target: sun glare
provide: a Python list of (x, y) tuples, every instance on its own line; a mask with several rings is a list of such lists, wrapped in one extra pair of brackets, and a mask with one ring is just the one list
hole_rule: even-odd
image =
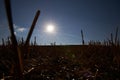
[(53, 33), (54, 31), (54, 26), (53, 25), (49, 25), (46, 27), (46, 31), (50, 33)]

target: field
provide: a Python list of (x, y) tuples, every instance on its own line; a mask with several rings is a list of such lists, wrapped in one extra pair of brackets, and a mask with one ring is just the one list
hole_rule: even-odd
[(118, 26), (116, 29), (116, 33), (114, 37), (112, 33), (111, 34), (111, 38), (106, 40), (102, 43), (98, 41), (97, 42), (93, 41), (90, 41), (87, 45), (84, 41), (84, 35), (82, 29), (81, 31), (82, 45), (55, 45), (55, 42), (51, 45), (37, 45), (36, 40), (36, 36), (34, 39), (34, 44), (30, 44), (30, 39), (32, 35), (35, 25), (40, 14), (40, 10), (37, 11), (32, 24), (25, 41), (22, 39), (17, 41), (17, 38), (15, 34), (11, 12), (10, 0), (5, 0), (5, 4), (8, 22), (9, 25), (10, 35), (7, 40), (2, 39), (2, 45), (0, 45), (0, 80), (120, 80), (120, 42), (118, 36)]
[[(118, 46), (114, 46), (108, 45), (110, 46), (104, 45), (56, 45), (50, 46), (52, 45), (46, 46), (48, 45), (44, 46), (29, 46), (28, 51), (29, 54), (25, 54), (25, 49), (23, 46), (19, 46), (23, 54), (24, 52), (24, 56), (23, 61), (24, 69), (23, 76), (24, 80), (120, 80), (120, 75), (119, 77), (120, 71), (120, 47)], [(17, 79), (14, 75), (15, 72), (14, 71), (15, 67), (14, 66), (15, 63), (14, 58), (14, 54), (12, 50), (11, 46), (1, 46), (0, 49), (0, 78), (4, 78), (8, 80)]]

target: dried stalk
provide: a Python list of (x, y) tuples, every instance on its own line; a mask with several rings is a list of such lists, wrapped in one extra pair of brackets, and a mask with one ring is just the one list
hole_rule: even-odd
[(15, 60), (16, 65), (15, 66), (15, 77), (18, 77), (19, 80), (21, 80), (22, 76), (21, 78), (23, 71), (23, 66), (22, 62), (21, 53), (18, 49), (19, 49), (18, 45), (14, 32), (13, 23), (11, 9), (10, 0), (5, 0), (5, 4), (7, 15), (9, 26), (10, 31), (11, 35), (12, 45), (14, 50), (15, 56), (14, 60)]
[(81, 31), (82, 43), (84, 46), (84, 37), (82, 29)]

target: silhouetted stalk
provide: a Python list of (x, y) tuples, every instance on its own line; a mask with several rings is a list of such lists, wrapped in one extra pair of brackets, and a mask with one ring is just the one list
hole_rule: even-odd
[(7, 37), (7, 44), (9, 47), (10, 43), (10, 39), (11, 38)]
[(24, 44), (24, 40), (22, 36), (21, 42), (22, 46)]
[(115, 41), (115, 45), (117, 45), (118, 35), (118, 26), (116, 29)]
[(38, 18), (40, 14), (40, 10), (38, 10), (36, 14), (32, 24), (30, 29), (26, 40), (25, 45), (29, 45), (30, 37), (31, 39), (32, 33), (33, 31)]
[(36, 42), (36, 35), (34, 38), (34, 45), (38, 44)]
[(111, 32), (111, 44), (113, 45), (114, 44), (113, 39), (113, 34)]
[(18, 80), (21, 80), (23, 78), (21, 77), (23, 72), (22, 68), (23, 66), (21, 56), (20, 57), (21, 54), (18, 49), (19, 48), (18, 45), (14, 32), (13, 23), (12, 18), (11, 9), (10, 0), (5, 0), (5, 4), (7, 15), (9, 26), (10, 31), (11, 35), (12, 44), (14, 51), (15, 55), (15, 59), (14, 59), (16, 64), (15, 67), (14, 71), (15, 69), (15, 77), (18, 77)]
[(2, 45), (5, 46), (5, 43), (3, 37), (2, 40)]
[(82, 29), (81, 31), (82, 43), (84, 46), (84, 37)]
[(32, 35), (33, 30), (34, 30), (35, 25), (40, 14), (40, 10), (39, 9), (36, 13), (35, 17), (32, 24), (27, 37), (25, 44), (26, 49), (27, 49), (25, 53), (27, 54), (27, 59), (29, 56), (29, 52), (28, 54), (29, 51), (28, 50), (30, 39)]

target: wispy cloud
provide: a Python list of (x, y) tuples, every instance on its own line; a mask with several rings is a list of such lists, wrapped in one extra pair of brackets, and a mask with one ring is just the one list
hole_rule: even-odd
[(27, 29), (22, 27), (21, 28), (17, 28), (17, 31), (19, 32), (23, 32)]
[(26, 31), (26, 28), (18, 26), (15, 24), (14, 23), (14, 27), (15, 31), (19, 32), (23, 32)]

